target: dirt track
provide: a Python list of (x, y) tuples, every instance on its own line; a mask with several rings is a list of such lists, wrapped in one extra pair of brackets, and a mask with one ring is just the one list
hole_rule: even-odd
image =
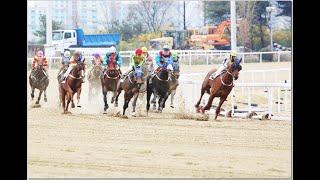
[[(102, 105), (100, 98), (95, 104), (90, 106), (88, 102), (83, 102), (84, 108), (72, 109), (73, 115), (63, 115), (57, 105), (58, 94), (56, 85), (55, 72), (51, 72), (50, 76), (52, 80), (48, 92), (49, 103), (45, 103), (41, 100), (42, 108), (28, 108), (28, 177), (216, 177), (249, 177), (291, 177), (291, 122), (285, 121), (230, 120), (220, 117), (221, 122), (213, 121), (199, 121), (175, 118), (178, 110), (165, 109), (162, 114), (150, 113), (148, 117), (130, 117), (126, 119), (105, 115), (101, 113)], [(82, 99), (86, 99), (86, 91), (84, 90)], [(28, 98), (30, 92), (28, 88)]]

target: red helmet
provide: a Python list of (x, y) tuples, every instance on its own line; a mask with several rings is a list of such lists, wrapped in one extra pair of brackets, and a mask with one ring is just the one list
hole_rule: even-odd
[(137, 50), (136, 48), (135, 54), (137, 55), (141, 55), (143, 53), (141, 49), (139, 47)]

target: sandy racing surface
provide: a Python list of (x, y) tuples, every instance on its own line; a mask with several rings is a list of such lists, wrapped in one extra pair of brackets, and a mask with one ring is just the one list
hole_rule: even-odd
[[(291, 173), (291, 121), (266, 121), (238, 119), (227, 119), (219, 116), (220, 121), (214, 121), (211, 116), (209, 121), (197, 121), (193, 119), (179, 119), (178, 108), (172, 109), (167, 106), (163, 113), (149, 113), (149, 117), (130, 117), (131, 102), (127, 113), (130, 118), (126, 119), (101, 113), (103, 109), (102, 98), (98, 96), (91, 104), (87, 100), (87, 81), (83, 87), (82, 102), (83, 108), (70, 109), (72, 115), (62, 115), (58, 105), (58, 91), (56, 79), (57, 70), (51, 70), (50, 75), (50, 83), (48, 91), (48, 103), (44, 102), (42, 96), (40, 108), (31, 108), (32, 102), (28, 100), (28, 177), (216, 177), (239, 177), (244, 178), (261, 177), (290, 177)], [(193, 68), (185, 67), (182, 73), (191, 72), (198, 72), (206, 67)], [(119, 109), (111, 108), (108, 114), (116, 113)], [(122, 108), (122, 94), (118, 104)], [(30, 96), (30, 88), (28, 88), (28, 99)], [(38, 97), (38, 90), (34, 96)]]

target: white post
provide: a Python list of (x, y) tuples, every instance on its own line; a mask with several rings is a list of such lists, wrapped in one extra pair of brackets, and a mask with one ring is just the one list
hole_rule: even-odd
[(289, 89), (285, 88), (284, 102), (284, 106), (285, 110), (284, 108), (285, 112), (286, 112), (288, 108), (287, 107), (287, 102), (288, 104), (287, 97), (287, 93), (288, 95), (287, 90)]
[(231, 50), (237, 50), (236, 31), (237, 33), (236, 24), (236, 5), (235, 0), (230, 0), (230, 6), (231, 22)]
[[(251, 79), (253, 84), (255, 84), (254, 79), (254, 72), (252, 70), (251, 75)], [(254, 87), (251, 88), (254, 90)]]
[(280, 51), (278, 51), (278, 64), (280, 61)]
[(189, 50), (189, 66), (191, 66), (191, 52)]
[(261, 55), (259, 55), (260, 61), (261, 64), (262, 62), (262, 53), (258, 53)]
[(242, 62), (244, 65), (245, 61), (245, 57), (243, 53), (242, 55)]
[(52, 7), (51, 6), (52, 2), (50, 1), (48, 1), (47, 4), (46, 22), (46, 43), (47, 45), (51, 45), (52, 43), (52, 15), (51, 11)]
[(209, 56), (207, 52), (208, 51), (205, 52), (206, 56), (206, 64), (209, 65)]
[(232, 89), (231, 96), (231, 109), (232, 113), (231, 111), (231, 117), (235, 116), (234, 115), (234, 96), (235, 92), (234, 91), (236, 90)]
[(278, 87), (278, 93), (277, 91), (278, 99), (278, 113), (280, 113), (280, 87)]
[(271, 117), (272, 111), (272, 97), (273, 99), (272, 94), (271, 88), (268, 88), (269, 97), (268, 100), (269, 102), (268, 105), (269, 103), (268, 107), (268, 111), (269, 117)]
[(251, 113), (251, 87), (248, 87), (247, 91), (248, 89), (248, 107), (249, 111), (248, 109), (249, 113)]

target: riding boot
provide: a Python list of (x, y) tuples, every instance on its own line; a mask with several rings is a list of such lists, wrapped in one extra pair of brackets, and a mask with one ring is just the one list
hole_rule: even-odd
[(72, 69), (72, 68), (73, 67), (69, 66), (66, 72), (63, 76), (63, 81), (60, 83), (65, 83), (66, 81), (66, 79), (70, 73)]

